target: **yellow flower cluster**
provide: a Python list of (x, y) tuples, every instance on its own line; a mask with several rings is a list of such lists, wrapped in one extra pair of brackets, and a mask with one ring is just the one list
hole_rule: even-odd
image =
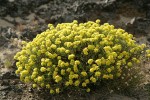
[(150, 50), (146, 50), (147, 56), (149, 60), (150, 58)]
[[(102, 79), (105, 80), (117, 78), (121, 76), (124, 72), (122, 71), (125, 69), (129, 69), (133, 67), (140, 62), (140, 59), (143, 52), (141, 51), (145, 50), (145, 45), (139, 45), (133, 40), (133, 36), (121, 29), (115, 29), (114, 26), (107, 23), (100, 25), (100, 20), (96, 20), (96, 22), (89, 21), (86, 23), (78, 23), (76, 20), (71, 23), (65, 23), (59, 24), (55, 27), (51, 24), (47, 25), (50, 28), (35, 37), (32, 42), (27, 43), (23, 41), (23, 46), (22, 50), (15, 55), (14, 59), (18, 60), (16, 64), (17, 68), (16, 73), (20, 76), (20, 80), (28, 83), (32, 83), (33, 88), (40, 87), (49, 89), (51, 93), (59, 93), (67, 87), (73, 87), (86, 88), (86, 92), (90, 92), (89, 84), (96, 84), (96, 82)], [(150, 57), (150, 51), (147, 49), (148, 57)]]

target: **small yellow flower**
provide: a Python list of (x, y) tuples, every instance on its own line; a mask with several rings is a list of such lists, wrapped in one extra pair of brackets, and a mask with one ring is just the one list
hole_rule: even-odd
[(57, 59), (60, 60), (61, 60), (61, 56), (58, 56)]
[(104, 65), (106, 64), (106, 61), (103, 56), (101, 59), (101, 64)]
[(150, 54), (146, 54), (148, 55), (146, 56), (150, 58)]
[(109, 52), (113, 50), (112, 49), (110, 46), (105, 46), (104, 48), (105, 52)]
[(26, 76), (26, 75), (30, 73), (28, 72), (30, 71), (25, 70), (21, 71), (21, 75)]
[(40, 70), (41, 72), (45, 72), (46, 70), (46, 68), (45, 67), (41, 67)]
[(38, 82), (40, 82), (44, 80), (42, 76), (38, 76)]
[(72, 58), (70, 61), (70, 65), (75, 65), (75, 62)]
[(106, 62), (106, 64), (108, 67), (111, 63), (111, 61), (107, 59)]
[(109, 77), (109, 75), (103, 75), (104, 80), (105, 79), (108, 79)]
[(127, 65), (130, 67), (132, 67), (132, 62), (128, 62)]
[(83, 82), (82, 85), (84, 87), (86, 87), (87, 86), (85, 82)]
[(61, 75), (65, 75), (65, 70), (63, 69), (61, 69)]
[(70, 72), (71, 70), (71, 68), (67, 68), (67, 70), (65, 71)]
[(66, 50), (65, 52), (66, 54), (70, 53), (70, 50)]
[(90, 50), (94, 50), (95, 46), (93, 45), (88, 45), (88, 49)]
[(84, 54), (87, 55), (88, 55), (88, 48), (84, 48), (83, 51)]
[(97, 49), (96, 47), (94, 50), (95, 53), (98, 53), (99, 51), (98, 47)]
[(75, 56), (74, 54), (70, 54), (68, 57), (69, 60), (73, 59)]
[(111, 74), (109, 74), (109, 78), (112, 79), (113, 79), (113, 75)]
[(73, 80), (71, 78), (69, 81), (69, 85), (72, 85), (73, 84)]
[(23, 69), (24, 68), (20, 66), (19, 68), (18, 66), (18, 71), (22, 71)]
[(146, 47), (146, 44), (142, 44), (141, 47), (142, 49)]
[(32, 84), (32, 87), (35, 88), (37, 87), (37, 84)]
[(56, 88), (56, 93), (60, 93), (60, 89), (58, 88)]
[(96, 82), (96, 78), (93, 77), (93, 76), (89, 78), (91, 79), (90, 80), (94, 83)]
[(86, 92), (90, 92), (90, 88), (88, 88), (87, 87)]
[(77, 20), (73, 20), (73, 24), (77, 24), (79, 22)]
[(45, 85), (46, 84), (42, 83), (39, 85), (43, 88)]
[(117, 53), (115, 52), (113, 52), (111, 53), (114, 58), (118, 57), (117, 56)]
[(112, 55), (109, 55), (108, 58), (108, 60), (112, 61), (114, 59)]
[(20, 72), (21, 71), (17, 70), (16, 69), (15, 74), (19, 74)]
[(66, 64), (62, 61), (60, 64), (60, 67), (64, 67), (65, 65)]
[(119, 55), (118, 58), (119, 59), (120, 59), (124, 56)]
[(99, 18), (98, 20), (97, 18), (96, 23), (99, 24), (100, 22)]
[(55, 44), (61, 44), (61, 41), (57, 40), (56, 39)]
[(90, 72), (92, 73), (96, 70), (94, 68), (90, 68)]
[(122, 59), (122, 61), (121, 61), (124, 66), (126, 63), (126, 59)]
[(95, 71), (95, 76), (98, 77), (101, 75), (101, 72), (97, 71), (96, 73)]
[(50, 89), (48, 88), (50, 88), (50, 84), (46, 84), (46, 88)]
[(94, 62), (99, 66), (101, 65), (101, 59), (98, 59)]
[(107, 72), (111, 73), (110, 72), (112, 71), (111, 68), (107, 68)]
[(78, 73), (77, 72), (79, 71), (77, 65), (74, 65), (73, 68), (74, 72)]
[(147, 52), (145, 53), (150, 53), (150, 49), (145, 51)]
[(115, 51), (119, 50), (119, 52), (122, 48), (122, 46), (120, 45), (115, 45), (115, 46), (111, 48)]
[(140, 60), (137, 59), (136, 62), (138, 65), (140, 62)]
[(79, 75), (78, 74), (74, 74), (74, 78), (77, 78), (75, 79), (79, 78)]
[(135, 51), (135, 49), (133, 48), (129, 51), (132, 53), (136, 52)]
[(29, 83), (30, 81), (29, 77), (27, 75), (24, 80), (25, 83)]
[(57, 46), (54, 44), (53, 43), (50, 47), (53, 49), (56, 49)]
[(65, 86), (69, 86), (69, 84), (71, 83), (67, 82), (66, 81)]
[(76, 65), (79, 65), (80, 63), (79, 59), (78, 61), (77, 59), (75, 62)]
[(74, 44), (70, 42), (65, 42), (64, 45), (65, 45), (69, 48)]
[(80, 82), (79, 80), (76, 80), (74, 83), (75, 86), (79, 86)]
[(116, 65), (119, 66), (121, 66), (121, 61), (117, 61)]
[(87, 74), (84, 70), (83, 72), (81, 72), (82, 77), (83, 76), (87, 76)]
[(52, 64), (52, 62), (50, 60), (48, 63), (47, 61), (47, 66), (51, 66)]
[(61, 81), (62, 79), (62, 77), (58, 75), (56, 76), (55, 77), (55, 82), (57, 82), (57, 83)]
[(67, 62), (63, 64), (66, 66), (69, 66), (69, 63)]
[(54, 94), (54, 90), (52, 89), (50, 89), (50, 94)]
[(88, 62), (88, 64), (92, 64), (94, 60), (93, 59), (89, 59)]

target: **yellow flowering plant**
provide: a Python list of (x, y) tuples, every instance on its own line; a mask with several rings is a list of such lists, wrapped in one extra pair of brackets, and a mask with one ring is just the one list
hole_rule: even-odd
[[(58, 24), (56, 27), (51, 24), (48, 25), (48, 29), (40, 34), (37, 35), (32, 41), (27, 43), (23, 42), (24, 45), (21, 51), (17, 53), (13, 58), (17, 60), (16, 64), (17, 68), (16, 73), (20, 76), (20, 80), (26, 83), (32, 83), (33, 88), (42, 87), (40, 88), (45, 88), (49, 89), (50, 93), (60, 93), (66, 88), (72, 87), (76, 87), (80, 89), (84, 89), (88, 92), (90, 92), (89, 84), (95, 84), (99, 81), (104, 80), (111, 80), (119, 78), (123, 75), (125, 70), (128, 70), (133, 67), (141, 61), (141, 58), (146, 47), (144, 44), (140, 45), (136, 43), (132, 34), (129, 34), (122, 29), (115, 29), (113, 25), (109, 25), (108, 23), (100, 24), (100, 20), (96, 20), (96, 22), (90, 21), (83, 23), (78, 23), (76, 20), (71, 23), (66, 23)], [(148, 55), (146, 56), (150, 57), (150, 51), (147, 50)]]

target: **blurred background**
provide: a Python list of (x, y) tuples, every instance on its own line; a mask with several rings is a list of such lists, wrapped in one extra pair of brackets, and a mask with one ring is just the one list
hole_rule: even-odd
[[(15, 70), (15, 62), (13, 59), (14, 54), (21, 49), (21, 41), (31, 41), (38, 34), (47, 29), (47, 24), (51, 23), (52, 24), (56, 25), (59, 23), (68, 22), (72, 22), (73, 20), (77, 20), (80, 22), (95, 21), (96, 19), (100, 19), (102, 24), (107, 22), (114, 25), (117, 28), (121, 28), (125, 29), (129, 33), (133, 34), (138, 43), (145, 43), (150, 46), (150, 0), (0, 0), (0, 100), (46, 100), (42, 96), (40, 97), (35, 94), (33, 96), (33, 89), (29, 88), (24, 84), (20, 82), (14, 72)], [(120, 98), (127, 98), (123, 100), (148, 100), (146, 94), (140, 94), (136, 94), (138, 99), (133, 99), (129, 97), (117, 97)], [(82, 97), (86, 100), (92, 100), (91, 97)], [(107, 96), (105, 100), (121, 100), (119, 99), (110, 99)], [(96, 98), (103, 96), (101, 95), (94, 97)], [(150, 78), (149, 73), (146, 77)], [(98, 100), (103, 100), (102, 98)], [(148, 67), (147, 70), (150, 70)], [(119, 96), (121, 95), (116, 95)]]

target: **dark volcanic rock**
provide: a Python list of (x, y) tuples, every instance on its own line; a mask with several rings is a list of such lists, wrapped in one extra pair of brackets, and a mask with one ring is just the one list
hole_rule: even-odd
[(49, 2), (51, 0), (18, 0), (20, 1), (16, 0), (2, 0), (4, 1), (0, 1), (0, 16), (4, 16), (8, 15), (15, 16), (23, 16), (28, 14), (35, 8), (41, 5)]
[(0, 91), (9, 90), (10, 90), (10, 86), (0, 86)]
[(28, 24), (28, 27), (25, 27), (20, 33), (20, 38), (24, 40), (28, 39), (31, 40), (36, 37), (37, 34), (39, 34), (47, 29), (47, 24), (41, 23), (42, 22), (38, 22), (35, 24), (30, 23), (32, 24)]
[(146, 17), (149, 18), (150, 18), (150, 0), (133, 0), (133, 2), (139, 9), (139, 10), (143, 9), (143, 11), (146, 11)]
[[(55, 1), (50, 1), (50, 2), (46, 7), (46, 5), (42, 7), (38, 8), (37, 7), (36, 14), (38, 15), (42, 18), (44, 18), (47, 22), (47, 23), (51, 22), (52, 23), (71, 22), (72, 20), (76, 19), (80, 22), (83, 22), (89, 20), (94, 20), (100, 18), (101, 18), (100, 15), (103, 9), (107, 10), (111, 9), (108, 7), (115, 7), (115, 4), (116, 0), (92, 0), (94, 1), (88, 0), (82, 0), (84, 1), (76, 0), (70, 0), (72, 1), (66, 0), (61, 1), (59, 0), (53, 0)], [(115, 11), (115, 8), (114, 9)], [(111, 10), (112, 12), (112, 9)]]
[(0, 47), (1, 47), (8, 43), (9, 41), (9, 39), (14, 38), (18, 38), (17, 33), (16, 35), (16, 30), (15, 32), (12, 28), (6, 27), (7, 28), (3, 27), (0, 27)]
[(150, 19), (150, 3), (146, 5), (146, 17)]
[[(93, 91), (89, 93), (85, 93), (81, 94), (76, 91), (76, 95), (74, 92), (67, 92), (67, 94), (63, 93), (59, 95), (48, 95), (50, 92), (44, 89), (35, 90), (30, 87), (28, 88), (31, 84), (25, 84), (20, 81), (18, 76), (14, 73), (16, 69), (15, 62), (12, 57), (21, 49), (21, 40), (30, 41), (37, 35), (47, 29), (47, 24), (50, 23), (55, 24), (65, 22), (71, 22), (74, 20), (78, 20), (79, 22), (94, 21), (97, 19), (100, 19), (102, 24), (105, 22), (112, 24), (116, 27), (126, 29), (127, 32), (132, 33), (136, 36), (143, 37), (139, 41), (150, 41), (150, 0), (0, 0), (0, 22), (8, 22), (14, 25), (17, 31), (9, 27), (3, 28), (9, 24), (4, 26), (1, 24), (0, 31), (0, 100), (48, 100), (46, 99), (53, 100), (70, 100), (74, 99), (75, 100), (79, 99), (86, 100), (99, 100), (103, 99), (108, 100), (137, 100), (135, 99), (142, 100), (148, 100), (146, 95), (139, 96), (139, 94), (132, 98), (127, 96), (121, 95), (115, 95), (117, 94), (112, 95), (108, 94), (111, 92), (100, 88), (101, 91), (97, 90), (98, 91)], [(140, 92), (142, 95), (144, 92), (141, 93), (141, 89)]]
[(133, 19), (132, 20), (129, 24), (128, 22), (126, 29), (127, 31), (137, 35), (141, 35), (139, 36), (144, 35), (150, 34), (150, 19), (142, 18), (135, 18)]
[(1, 68), (1, 72), (0, 79), (14, 79), (18, 77), (16, 76), (13, 69), (3, 68), (2, 70)]
[(4, 45), (7, 41), (7, 39), (1, 35), (0, 36), (0, 47)]

